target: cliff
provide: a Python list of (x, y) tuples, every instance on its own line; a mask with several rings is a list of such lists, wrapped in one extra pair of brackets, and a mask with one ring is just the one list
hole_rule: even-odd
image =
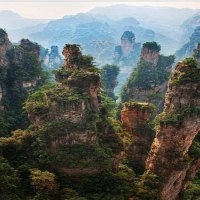
[(158, 108), (158, 112), (162, 111), (164, 102), (164, 95), (166, 91), (168, 78), (171, 71), (172, 65), (174, 61), (174, 56), (164, 56), (159, 54), (160, 46), (155, 42), (148, 42), (143, 44), (143, 47), (141, 53), (140, 60), (130, 76), (127, 82), (122, 91), (121, 95), (122, 103), (130, 100), (135, 101), (143, 102), (147, 102), (155, 104)]
[[(43, 158), (44, 154), (51, 161), (50, 166), (62, 174), (76, 176), (89, 174), (89, 175), (98, 173), (102, 171), (106, 168), (108, 169), (113, 166), (112, 161), (119, 152), (122, 147), (114, 130), (109, 123), (106, 116), (101, 116), (101, 97), (99, 92), (100, 86), (100, 76), (93, 64), (91, 57), (82, 55), (79, 46), (75, 45), (66, 45), (63, 51), (64, 58), (64, 63), (61, 68), (56, 73), (56, 79), (59, 83), (45, 88), (30, 96), (25, 105), (30, 121), (38, 128), (37, 133), (43, 133), (38, 135), (40, 142), (36, 145), (41, 148), (40, 153)], [(47, 159), (42, 159), (38, 161), (44, 166)], [(112, 144), (113, 142), (115, 146), (115, 150), (111, 150)], [(105, 143), (102, 145), (102, 140)]]
[(183, 62), (176, 65), (175, 69), (170, 78), (167, 91), (165, 97), (165, 104), (163, 113), (157, 118), (158, 122), (157, 132), (146, 163), (146, 167), (147, 171), (152, 172), (162, 178), (160, 192), (163, 200), (171, 200), (176, 199), (179, 197), (182, 190), (190, 177), (193, 177), (199, 168), (199, 156), (195, 157), (196, 153), (191, 151), (193, 141), (199, 132), (200, 130), (200, 111), (199, 113), (200, 105), (199, 97), (200, 91), (200, 69), (198, 68), (195, 60), (191, 58), (183, 61)]
[(149, 118), (153, 112), (154, 108), (153, 106), (147, 103), (146, 103), (127, 102), (129, 103), (125, 103), (123, 108), (121, 112), (121, 116), (122, 126), (124, 132), (128, 132), (130, 135), (130, 143), (126, 148), (126, 155), (128, 162), (128, 166), (130, 166), (136, 173), (137, 174), (141, 174), (144, 172), (145, 168), (145, 161), (147, 157), (151, 145), (154, 137), (154, 132), (149, 123)]
[[(23, 128), (27, 127), (28, 123), (27, 115), (22, 111), (23, 103), (29, 94), (40, 87), (44, 83), (46, 79), (46, 75), (42, 70), (39, 59), (40, 49), (39, 45), (30, 41), (26, 39), (22, 39), (19, 45), (14, 45), (9, 41), (7, 33), (4, 30), (0, 29), (0, 73), (0, 123), (0, 129), (1, 135), (9, 135), (12, 130), (19, 128)], [(13, 103), (13, 99), (15, 99), (15, 103)]]
[(8, 66), (9, 62), (7, 57), (7, 53), (12, 47), (11, 42), (9, 41), (7, 33), (2, 29), (0, 29), (0, 111), (2, 111), (3, 110), (2, 99), (5, 94), (5, 82)]

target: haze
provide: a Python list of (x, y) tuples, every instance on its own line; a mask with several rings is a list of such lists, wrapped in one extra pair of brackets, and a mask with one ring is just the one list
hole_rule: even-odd
[(148, 1), (140, 2), (96, 2), (93, 1), (88, 2), (18, 2), (14, 1), (16, 2), (1, 2), (0, 5), (1, 3), (0, 11), (5, 10), (10, 10), (15, 12), (26, 18), (39, 19), (54, 19), (63, 17), (65, 15), (71, 15), (76, 14), (82, 12), (86, 12), (95, 7), (99, 7), (112, 5), (117, 4), (122, 4), (120, 3), (136, 6), (157, 6), (166, 7), (187, 8), (191, 8), (196, 9), (200, 8), (200, 2), (195, 1), (175, 2), (160, 2), (156, 1), (152, 2)]

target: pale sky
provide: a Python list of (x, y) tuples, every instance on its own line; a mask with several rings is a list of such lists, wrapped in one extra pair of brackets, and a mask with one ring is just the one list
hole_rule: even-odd
[(115, 2), (109, 1), (98, 1), (96, 2), (91, 0), (86, 2), (80, 1), (82, 2), (74, 2), (79, 0), (75, 0), (72, 2), (61, 2), (62, 0), (59, 2), (47, 2), (47, 0), (43, 0), (40, 2), (17, 2), (17, 0), (16, 1), (8, 2), (9, 0), (6, 2), (2, 0), (0, 0), (0, 11), (3, 10), (11, 10), (19, 14), (24, 17), (28, 18), (37, 19), (54, 19), (63, 17), (65, 15), (71, 15), (82, 12), (86, 12), (95, 7), (99, 7), (112, 5), (117, 4), (127, 4), (135, 6), (163, 6), (181, 8), (191, 8), (195, 9), (199, 8), (200, 10), (200, 0), (176, 1), (170, 1), (170, 0), (163, 2), (159, 2), (155, 0), (151, 2), (150, 0), (148, 2), (146, 1), (141, 2), (136, 1), (136, 2), (131, 1), (127, 2), (121, 2), (117, 0)]

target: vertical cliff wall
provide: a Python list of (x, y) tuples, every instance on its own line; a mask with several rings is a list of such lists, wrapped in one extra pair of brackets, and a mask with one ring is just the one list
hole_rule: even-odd
[(4, 96), (6, 92), (5, 83), (7, 72), (7, 70), (9, 66), (9, 61), (7, 56), (7, 52), (12, 48), (12, 45), (8, 38), (8, 36), (6, 32), (2, 29), (0, 29), (0, 112), (2, 111), (4, 107), (1, 102), (3, 97)]
[[(101, 108), (101, 97), (99, 92), (100, 86), (100, 77), (98, 71), (93, 65), (92, 58), (88, 56), (83, 56), (78, 45), (66, 45), (63, 50), (63, 54), (65, 58), (63, 66), (56, 73), (56, 79), (58, 83), (43, 89), (32, 95), (26, 103), (25, 107), (32, 123), (38, 127), (38, 133), (42, 131), (42, 134), (39, 134), (38, 147), (42, 147), (40, 151), (41, 155), (46, 155), (51, 162), (50, 165), (58, 171), (66, 175), (94, 174), (98, 173), (106, 168), (112, 168), (115, 155), (119, 153), (122, 146), (114, 130), (108, 120), (105, 109)], [(45, 164), (47, 159), (40, 159), (41, 164)], [(111, 150), (114, 142), (115, 150)]]
[(167, 83), (174, 59), (174, 56), (164, 56), (159, 54), (160, 46), (155, 42), (148, 42), (144, 44), (141, 53), (140, 60), (128, 80), (122, 91), (121, 95), (122, 103), (130, 100), (142, 102), (147, 102), (155, 104), (158, 108), (157, 112), (162, 111), (164, 102), (164, 95), (166, 91), (167, 87)]
[(162, 178), (161, 187), (161, 195), (163, 200), (173, 200), (178, 198), (186, 180), (198, 170), (199, 166), (199, 161), (193, 158), (188, 152), (196, 135), (197, 135), (200, 130), (200, 71), (195, 60), (189, 58), (176, 65), (175, 69), (170, 78), (166, 95), (165, 96), (165, 104), (163, 113), (157, 118), (159, 123), (154, 141), (146, 163), (146, 169), (150, 172), (152, 172)]
[(22, 39), (19, 45), (14, 45), (9, 41), (7, 33), (4, 30), (0, 29), (0, 129), (1, 135), (9, 135), (11, 131), (12, 131), (18, 128), (26, 128), (28, 124), (28, 120), (26, 115), (22, 109), (23, 105), (23, 101), (27, 98), (28, 94), (39, 88), (40, 86), (44, 84), (46, 80), (46, 76), (41, 67), (39, 56), (40, 52), (40, 48), (38, 44), (32, 42), (26, 39)]
[(154, 109), (154, 107), (148, 103), (144, 103), (128, 102), (129, 103), (125, 103), (123, 108), (121, 112), (121, 118), (123, 130), (124, 132), (128, 132), (130, 135), (130, 144), (126, 149), (127, 159), (129, 163), (129, 165), (137, 174), (141, 174), (144, 172), (145, 168), (145, 161), (147, 157), (151, 145), (154, 137), (154, 132), (151, 128), (148, 123), (149, 118), (152, 113)]

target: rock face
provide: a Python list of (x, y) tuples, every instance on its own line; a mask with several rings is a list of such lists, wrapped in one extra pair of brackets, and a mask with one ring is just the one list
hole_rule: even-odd
[(199, 167), (199, 165), (188, 153), (194, 139), (200, 130), (200, 101), (199, 97), (200, 91), (200, 71), (194, 59), (187, 59), (181, 63), (178, 63), (174, 71), (171, 76), (165, 98), (164, 112), (158, 117), (159, 125), (151, 150), (146, 163), (146, 169), (150, 172), (154, 173), (163, 179), (162, 182), (160, 191), (163, 200), (174, 200), (178, 198), (182, 189), (190, 176), (192, 170), (192, 177)]
[(131, 135), (131, 142), (129, 146), (126, 151), (129, 164), (136, 173), (139, 174), (143, 173), (145, 169), (145, 161), (147, 157), (151, 145), (154, 137), (153, 130), (152, 130), (147, 126), (147, 122), (149, 118), (153, 111), (153, 106), (147, 103), (143, 103), (129, 102), (130, 103), (125, 103), (123, 108), (121, 112), (121, 118), (123, 130), (130, 133)]
[(43, 67), (47, 70), (49, 71), (50, 70), (58, 69), (61, 64), (63, 63), (63, 59), (59, 53), (59, 51), (58, 46), (51, 46), (51, 48), (50, 53), (48, 49), (43, 49), (43, 50), (40, 54), (42, 62)]
[[(32, 42), (26, 39), (22, 39), (19, 45), (14, 45), (9, 41), (7, 33), (4, 30), (0, 29), (0, 114), (1, 122), (0, 127), (2, 134), (8, 135), (11, 131), (17, 128), (25, 128), (28, 124), (28, 120), (26, 116), (22, 110), (23, 105), (23, 101), (27, 98), (28, 94), (41, 86), (45, 81), (45, 80), (40, 63), (39, 56), (40, 52), (40, 48), (38, 44)], [(15, 103), (13, 103), (13, 99), (15, 99)]]
[(158, 108), (158, 113), (162, 110), (164, 102), (164, 95), (166, 91), (168, 78), (174, 61), (174, 56), (167, 56), (159, 55), (160, 47), (157, 43), (153, 42), (148, 42), (143, 45), (140, 60), (137, 65), (137, 66), (129, 78), (127, 83), (124, 88), (122, 92), (121, 98), (123, 103), (130, 100), (142, 102), (147, 102), (155, 104)]
[(196, 49), (198, 45), (199, 42), (200, 44), (200, 26), (197, 26), (194, 31), (192, 35), (191, 34), (189, 42), (184, 45), (181, 49), (176, 52), (176, 56), (178, 61), (185, 59), (183, 58), (191, 57), (193, 53), (194, 49)]
[(6, 92), (5, 83), (6, 76), (9, 63), (9, 61), (7, 57), (7, 53), (12, 47), (12, 45), (8, 38), (8, 36), (6, 32), (2, 29), (0, 29), (0, 111), (3, 110), (3, 104), (2, 106), (1, 101)]
[(156, 66), (158, 63), (159, 57), (159, 53), (160, 49), (159, 48), (157, 49), (152, 49), (149, 47), (144, 45), (144, 47), (142, 49), (141, 55), (141, 59), (145, 60), (144, 61), (152, 63)]
[[(101, 98), (99, 93), (100, 85), (100, 77), (92, 63), (92, 58), (88, 56), (84, 56), (80, 50), (79, 46), (71, 44), (72, 45), (66, 45), (63, 51), (64, 58), (64, 63), (61, 68), (56, 73), (56, 79), (59, 83), (38, 92), (38, 94), (32, 95), (26, 103), (25, 107), (29, 115), (30, 121), (39, 128), (39, 132), (42, 131), (43, 133), (40, 137), (41, 143), (46, 143), (41, 151), (49, 157), (53, 156), (57, 161), (51, 164), (57, 171), (69, 175), (91, 174), (100, 172), (106, 167), (111, 167), (115, 154), (119, 154), (119, 150), (111, 154), (107, 152), (107, 148), (112, 146), (112, 142), (116, 140), (117, 136), (109, 124), (108, 119), (100, 114), (100, 108)], [(105, 141), (106, 146), (101, 146), (100, 141)], [(118, 142), (114, 146), (121, 146)]]

